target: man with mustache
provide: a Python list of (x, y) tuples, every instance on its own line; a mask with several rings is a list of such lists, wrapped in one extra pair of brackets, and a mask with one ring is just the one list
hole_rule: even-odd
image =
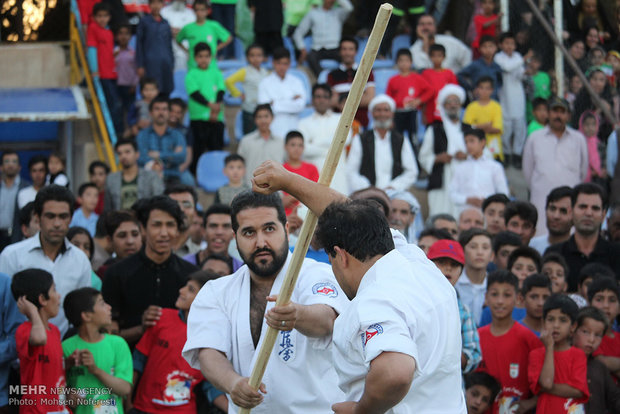
[[(240, 408), (253, 408), (253, 413), (331, 413), (330, 404), (344, 398), (337, 385), (337, 376), (331, 360), (331, 339), (334, 320), (349, 304), (328, 265), (305, 258), (290, 302), (282, 306), (273, 306), (292, 257), (288, 250), (288, 226), (281, 199), (277, 194), (263, 195), (246, 191), (236, 196), (232, 203), (232, 226), (239, 252), (245, 263), (236, 273), (208, 283), (197, 295), (189, 312), (187, 341), (182, 354), (192, 367), (200, 369), (207, 380), (230, 396), (228, 412), (236, 412)], [(280, 331), (258, 393), (248, 386), (248, 380), (268, 325)]]
[(554, 189), (548, 194), (547, 198), (545, 211), (546, 217), (546, 225), (548, 234), (536, 237), (530, 240), (529, 246), (534, 248), (542, 255), (549, 246), (566, 241), (570, 238), (571, 232), (573, 226), (572, 215), (571, 198), (573, 191), (569, 186), (563, 186)]
[(354, 137), (347, 160), (347, 174), (349, 185), (349, 190), (352, 192), (372, 186), (382, 189), (406, 190), (415, 183), (418, 173), (417, 165), (410, 142), (404, 139), (402, 135), (393, 128), (395, 105), (394, 99), (382, 93), (371, 100), (368, 107), (374, 122), (372, 129)]
[(390, 199), (390, 212), (388, 218), (390, 227), (401, 232), (405, 237), (409, 243), (416, 243), (417, 241), (415, 227), (413, 224), (417, 214), (420, 210), (420, 205), (417, 199), (408, 191), (397, 191), (391, 190), (387, 192)]
[(584, 181), (588, 168), (588, 154), (586, 141), (582, 133), (567, 126), (570, 115), (569, 106), (566, 100), (558, 98), (552, 98), (549, 104), (549, 124), (542, 129), (531, 134), (526, 143), (523, 153), (523, 173), (530, 188), (530, 202), (536, 206), (539, 218), (536, 229), (538, 235), (545, 233), (546, 219), (545, 211), (547, 195), (556, 187), (565, 186), (572, 187)]

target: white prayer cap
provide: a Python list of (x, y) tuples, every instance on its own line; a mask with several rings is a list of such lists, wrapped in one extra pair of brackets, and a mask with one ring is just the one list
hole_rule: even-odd
[(386, 192), (391, 200), (397, 199), (398, 200), (402, 200), (406, 202), (410, 205), (412, 214), (416, 214), (420, 211), (421, 207), (418, 201), (415, 196), (413, 196), (410, 192), (402, 190), (398, 190), (388, 189)]
[(458, 85), (454, 84), (448, 84), (441, 89), (438, 94), (437, 99), (437, 106), (443, 106), (446, 100), (449, 96), (456, 95), (462, 104), (464, 103), (466, 98), (466, 94), (464, 89)]
[(376, 96), (370, 101), (370, 102), (368, 106), (369, 111), (372, 113), (373, 110), (376, 105), (383, 103), (387, 103), (389, 106), (391, 111), (394, 112), (396, 107), (395, 101), (389, 96), (385, 94), (380, 94)]

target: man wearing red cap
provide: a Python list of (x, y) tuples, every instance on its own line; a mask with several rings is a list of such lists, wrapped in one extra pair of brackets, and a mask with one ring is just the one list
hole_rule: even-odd
[[(436, 242), (429, 249), (427, 256), (439, 269), (454, 287), (461, 274), (465, 263), (464, 251), (461, 245), (457, 241), (443, 239)], [(465, 305), (464, 306), (458, 298), (458, 303), (461, 322), (462, 348), (461, 361), (461, 365), (463, 373), (467, 373), (474, 370), (481, 360), (481, 349), (477, 329), (470, 312)]]

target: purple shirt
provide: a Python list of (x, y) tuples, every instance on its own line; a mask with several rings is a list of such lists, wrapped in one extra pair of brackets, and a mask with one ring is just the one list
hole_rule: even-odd
[(116, 49), (119, 51), (115, 56), (115, 61), (116, 71), (118, 76), (117, 83), (120, 86), (136, 86), (138, 82), (138, 78), (135, 59), (135, 51), (129, 47), (126, 49)]

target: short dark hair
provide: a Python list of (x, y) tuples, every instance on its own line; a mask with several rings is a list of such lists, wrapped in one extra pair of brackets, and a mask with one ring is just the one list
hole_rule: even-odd
[(133, 211), (125, 210), (117, 210), (115, 211), (110, 211), (106, 216), (105, 224), (106, 234), (112, 238), (115, 232), (120, 226), (122, 223), (129, 222), (135, 223), (140, 228), (140, 223), (136, 217), (135, 213)]
[(91, 287), (82, 287), (68, 293), (65, 298), (63, 304), (65, 315), (70, 323), (77, 328), (81, 326), (83, 322), (82, 315), (83, 312), (93, 312), (97, 297), (101, 295), (101, 292)]
[(256, 43), (252, 43), (247, 47), (245, 52), (246, 58), (249, 56), (249, 52), (253, 49), (260, 49), (263, 53), (264, 55), (264, 49), (260, 44)]
[(232, 210), (230, 206), (225, 204), (220, 203), (216, 203), (214, 204), (213, 204), (208, 208), (204, 214), (204, 225), (206, 225), (209, 216), (215, 214), (220, 214), (225, 215), (232, 216)]
[(229, 272), (232, 273), (233, 269), (233, 264), (232, 257), (228, 256), (224, 256), (219, 254), (211, 254), (202, 261), (199, 266), (200, 267), (202, 268), (207, 261), (212, 260), (218, 260), (225, 263), (229, 268)]
[(538, 273), (536, 273), (529, 276), (524, 279), (522, 288), (520, 293), (524, 296), (535, 287), (542, 288), (548, 288), (551, 294), (551, 282), (548, 276)]
[(429, 236), (437, 238), (439, 240), (454, 240), (452, 236), (447, 230), (444, 229), (432, 228), (433, 227), (425, 229), (419, 234), (418, 240), (423, 238)]
[(170, 106), (174, 105), (179, 106), (184, 112), (187, 108), (187, 103), (182, 99), (178, 97), (174, 97), (176, 98), (171, 98), (169, 102), (170, 102)]
[(137, 153), (138, 149), (137, 143), (135, 139), (127, 138), (122, 138), (117, 141), (115, 145), (115, 150), (118, 151), (118, 148), (124, 145), (131, 145)]
[(290, 140), (295, 138), (299, 138), (303, 141), (304, 141), (304, 137), (303, 137), (302, 133), (297, 130), (292, 130), (288, 132), (285, 137), (285, 144), (287, 144)]
[(73, 214), (74, 210), (74, 198), (70, 190), (65, 187), (54, 184), (52, 184), (42, 188), (42, 189), (38, 191), (34, 201), (34, 206), (35, 214), (40, 217), (43, 211), (44, 204), (49, 201), (65, 202), (69, 205), (70, 213)]
[(456, 218), (449, 214), (445, 213), (441, 213), (432, 216), (429, 218), (427, 224), (429, 225), (426, 227), (434, 227), (436, 221), (439, 220), (443, 220), (455, 223), (457, 223), (457, 222)]
[(140, 200), (131, 207), (136, 211), (137, 218), (146, 229), (148, 220), (152, 211), (157, 210), (163, 211), (172, 216), (175, 220), (179, 229), (184, 228), (184, 215), (178, 203), (165, 195), (160, 195), (145, 199)]
[(566, 186), (560, 186), (562, 187), (557, 187), (551, 190), (547, 196), (545, 208), (548, 208), (549, 204), (559, 200), (566, 197), (570, 198), (572, 203), (573, 188)]
[(507, 204), (504, 213), (504, 217), (506, 225), (512, 217), (517, 216), (526, 221), (532, 223), (535, 228), (537, 223), (538, 217), (538, 213), (535, 206), (531, 203), (526, 201), (512, 201)]
[(479, 372), (475, 371), (469, 373), (464, 376), (465, 388), (466, 390), (476, 385), (481, 386), (487, 388), (490, 392), (490, 402), (492, 403), (495, 399), (501, 390), (501, 386), (497, 379), (489, 374), (485, 372)]
[(187, 193), (191, 194), (195, 207), (198, 202), (198, 196), (196, 191), (194, 187), (189, 185), (181, 184), (176, 184), (166, 188), (164, 192), (165, 195), (169, 196), (172, 194), (178, 194)]
[(342, 203), (333, 203), (327, 207), (319, 219), (318, 224), (317, 237), (327, 254), (333, 257), (337, 254), (333, 248), (337, 246), (343, 249), (358, 260), (363, 262), (377, 255), (384, 255), (395, 248), (387, 218), (368, 200), (353, 200)]
[(95, 249), (93, 238), (90, 233), (86, 228), (79, 226), (73, 226), (69, 228), (66, 237), (71, 243), (72, 238), (77, 235), (82, 234), (80, 235), (85, 235), (89, 238), (90, 242), (89, 256), (89, 260), (93, 258), (94, 252), (94, 247)]
[(29, 202), (25, 205), (19, 211), (19, 219), (20, 225), (24, 225), (27, 226), (29, 225), (31, 220), (34, 213), (34, 202)]
[(88, 168), (88, 171), (91, 176), (95, 173), (95, 169), (98, 168), (103, 168), (106, 174), (109, 174), (110, 170), (110, 168), (105, 162), (98, 160), (94, 160), (96, 161), (91, 162)]
[(157, 81), (155, 78), (146, 76), (141, 79), (139, 84), (140, 86), (140, 91), (142, 92), (146, 85), (154, 85), (159, 91), (159, 86)]
[[(349, 197), (352, 200), (369, 200), (373, 202), (378, 207), (380, 207), (387, 219), (390, 213), (390, 200), (385, 191), (379, 188), (372, 186), (366, 188), (358, 190), (350, 194)], [(385, 198), (382, 197), (384, 194)]]
[(519, 257), (523, 257), (528, 258), (532, 260), (536, 266), (537, 272), (540, 272), (542, 267), (542, 261), (541, 256), (539, 252), (533, 248), (528, 246), (520, 246), (511, 253), (508, 259), (507, 265), (507, 269), (511, 269)]
[(587, 278), (591, 278), (594, 280), (602, 277), (615, 278), (615, 272), (608, 266), (604, 264), (597, 262), (593, 262), (587, 264), (582, 267), (579, 273), (579, 284), (582, 284)]
[(573, 208), (576, 205), (577, 199), (580, 194), (595, 195), (599, 195), (602, 202), (602, 206), (603, 210), (606, 210), (608, 206), (608, 200), (607, 195), (605, 189), (599, 185), (592, 182), (583, 183), (576, 185), (573, 189), (572, 200), (572, 204)]
[(0, 157), (0, 162), (3, 162), (5, 157), (6, 156), (11, 155), (15, 155), (19, 157), (18, 153), (14, 150), (6, 150), (4, 151), (3, 151), (1, 156)]
[(194, 57), (198, 55), (200, 52), (207, 51), (209, 52), (209, 55), (212, 55), (212, 51), (210, 46), (205, 42), (200, 42), (196, 44), (194, 48), (193, 55)]
[(499, 252), (500, 248), (506, 245), (514, 246), (518, 247), (522, 245), (522, 241), (519, 235), (513, 232), (509, 231), (500, 231), (495, 237), (493, 241), (493, 250), (496, 255)]
[(242, 210), (251, 209), (262, 207), (274, 208), (277, 213), (277, 217), (283, 226), (286, 226), (287, 219), (282, 201), (278, 194), (262, 195), (264, 194), (255, 193), (250, 190), (245, 190), (233, 198), (231, 205), (231, 218), (233, 231), (236, 233), (239, 227), (237, 216)]
[(35, 165), (39, 163), (43, 163), (45, 167), (46, 172), (47, 170), (47, 162), (48, 160), (46, 156), (39, 154), (37, 154), (30, 158), (28, 162), (28, 170), (32, 169), (34, 165)]
[[(615, 278), (605, 277), (600, 277), (593, 280), (592, 284), (588, 288), (588, 301), (590, 305), (595, 295), (600, 292), (605, 291), (610, 291), (615, 294), (616, 298), (620, 301), (620, 288), (618, 287), (618, 283)], [(611, 324), (614, 321), (610, 321)]]
[(581, 327), (585, 323), (585, 319), (589, 318), (599, 322), (603, 323), (604, 327), (604, 334), (607, 330), (610, 322), (605, 315), (601, 310), (593, 306), (587, 306), (580, 309), (578, 313), (576, 321), (577, 321), (577, 328)]
[(429, 56), (431, 56), (434, 52), (438, 52), (442, 53), (445, 58), (446, 53), (446, 49), (445, 48), (442, 44), (434, 43), (436, 44), (432, 44), (429, 49)]
[(565, 277), (567, 277), (569, 272), (569, 268), (567, 263), (565, 259), (560, 253), (554, 252), (550, 252), (545, 254), (542, 258), (541, 263), (543, 266), (547, 263), (556, 263), (563, 267), (564, 271)]
[(162, 93), (161, 93), (155, 97), (149, 104), (149, 111), (152, 111), (155, 105), (159, 103), (166, 103), (169, 109), (169, 101), (167, 97), (167, 96)]
[(402, 56), (406, 56), (411, 60), (412, 60), (412, 56), (411, 51), (407, 48), (399, 48), (396, 54), (396, 60)]
[(359, 43), (355, 37), (346, 35), (342, 35), (339, 44), (339, 49), (341, 48), (343, 43), (345, 42), (349, 42), (354, 43), (356, 51), (359, 49)]
[(504, 206), (508, 204), (510, 201), (508, 197), (504, 194), (500, 193), (496, 193), (488, 197), (483, 201), (481, 209), (484, 212), (488, 206), (492, 203), (500, 203), (504, 204)]
[(261, 104), (257, 105), (253, 113), (253, 116), (255, 119), (259, 111), (264, 110), (268, 111), (273, 117), (273, 111), (270, 104), (266, 103), (265, 104)]
[(49, 159), (53, 157), (57, 158), (63, 164), (63, 168), (67, 167), (66, 166), (66, 155), (58, 151), (54, 151), (49, 155), (48, 160), (49, 163)]
[(486, 136), (484, 131), (480, 129), (476, 128), (466, 127), (468, 128), (464, 128), (464, 136), (470, 135), (474, 136), (480, 141), (486, 140)]
[(508, 270), (496, 270), (488, 275), (487, 280), (487, 292), (493, 284), (497, 284), (504, 283), (509, 284), (514, 287), (516, 293), (520, 289), (518, 288), (519, 282), (518, 277)]
[(318, 90), (322, 90), (328, 93), (329, 97), (333, 96), (332, 95), (332, 90), (330, 86), (328, 84), (324, 83), (316, 83), (312, 88), (312, 94), (314, 97), (314, 93)]
[(493, 45), (497, 45), (497, 42), (495, 37), (490, 35), (484, 35), (480, 37), (479, 43), (479, 47), (480, 47), (485, 43), (489, 42), (495, 44)]
[(575, 301), (568, 296), (564, 294), (560, 294), (556, 293), (551, 295), (545, 302), (543, 306), (543, 319), (545, 319), (547, 315), (551, 310), (558, 309), (560, 310), (560, 312), (568, 316), (573, 324), (576, 321), (579, 310), (579, 308)]
[(495, 85), (494, 79), (487, 75), (479, 77), (475, 84), (476, 87), (480, 86), (483, 83), (490, 83), (491, 87), (493, 88)]
[(289, 50), (284, 47), (276, 47), (273, 52), (272, 61), (280, 60), (281, 59), (285, 58), (290, 60), (291, 59), (291, 55)]
[(474, 237), (479, 236), (483, 236), (488, 238), (490, 243), (493, 240), (491, 235), (486, 230), (478, 228), (472, 228), (462, 232), (459, 236), (458, 240), (462, 247), (464, 248)]
[(11, 291), (13, 296), (16, 301), (22, 296), (26, 296), (26, 299), (35, 305), (39, 310), (41, 307), (39, 300), (39, 296), (42, 295), (45, 299), (49, 299), (48, 293), (54, 282), (53, 277), (50, 273), (44, 270), (36, 268), (31, 268), (20, 271), (13, 275), (11, 283)]
[(225, 166), (229, 163), (235, 161), (241, 161), (245, 166), (245, 160), (241, 155), (237, 154), (231, 154), (227, 156), (226, 156), (224, 160), (224, 164)]
[(107, 236), (107, 229), (106, 231), (107, 220), (108, 216), (112, 213), (109, 211), (104, 211), (99, 217), (96, 224), (95, 237), (96, 238), (102, 238)]
[(96, 16), (99, 12), (103, 11), (109, 14), (111, 14), (109, 5), (104, 2), (95, 3), (92, 9), (92, 16)]
[(193, 7), (194, 9), (196, 5), (202, 5), (206, 7), (207, 8), (211, 8), (211, 4), (210, 1), (206, 0), (195, 0), (194, 5), (193, 3)]
[(546, 108), (548, 108), (548, 102), (545, 98), (537, 97), (532, 102), (532, 109), (535, 110), (539, 107), (542, 106), (543, 106)]
[(499, 41), (500, 45), (502, 43), (507, 39), (515, 39), (515, 35), (511, 32), (510, 31), (506, 31), (506, 32), (501, 33), (499, 37)]
[(193, 273), (188, 276), (188, 280), (191, 280), (197, 283), (201, 289), (208, 281), (219, 279), (217, 278), (222, 277), (214, 272), (207, 270), (200, 270)]
[(94, 183), (90, 182), (86, 182), (86, 183), (81, 184), (78, 189), (78, 196), (81, 197), (82, 197), (85, 191), (89, 188), (93, 188), (98, 191), (98, 189), (96, 185)]

